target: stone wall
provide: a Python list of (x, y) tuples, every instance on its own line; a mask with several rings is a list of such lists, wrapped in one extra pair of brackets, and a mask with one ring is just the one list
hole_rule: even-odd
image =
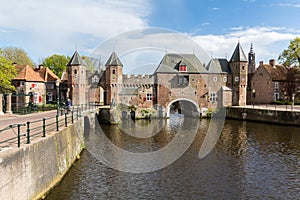
[(278, 124), (293, 125), (300, 126), (300, 112), (284, 111), (271, 110), (261, 109), (250, 108), (232, 107), (228, 107), (227, 110), (227, 117), (230, 118), (242, 120), (256, 121), (261, 122), (271, 123)]
[(83, 125), (83, 119), (82, 119), (64, 129), (59, 132), (49, 135), (45, 138), (35, 142), (33, 142), (29, 145), (24, 145), (20, 148), (10, 149), (0, 153), (0, 172), (1, 176), (0, 183), (0, 195), (1, 199), (38, 199), (43, 198), (45, 194), (59, 182), (68, 170), (84, 148)]

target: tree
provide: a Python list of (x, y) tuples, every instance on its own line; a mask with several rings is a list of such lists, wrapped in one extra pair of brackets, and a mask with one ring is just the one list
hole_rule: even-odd
[(70, 58), (63, 55), (53, 54), (53, 55), (48, 57), (44, 59), (43, 64), (44, 66), (49, 68), (50, 69), (59, 77), (61, 77), (63, 72), (66, 71), (67, 67), (67, 64), (70, 59)]
[(297, 67), (289, 67), (287, 73), (287, 79), (286, 88), (287, 96), (290, 101), (292, 101), (293, 94), (296, 95), (297, 95), (298, 91), (298, 87), (300, 86), (300, 69)]
[(4, 56), (0, 55), (0, 93), (11, 92), (15, 90), (15, 88), (11, 83), (12, 78), (13, 78), (17, 75), (15, 67), (11, 62), (12, 61), (7, 60)]
[(283, 51), (279, 56), (278, 60), (282, 63), (287, 66), (295, 66), (299, 67), (300, 65), (300, 38), (298, 37), (294, 38), (296, 39), (291, 40), (289, 45), (288, 48)]
[(8, 60), (12, 63), (15, 63), (21, 65), (28, 65), (32, 67), (35, 66), (32, 60), (28, 55), (25, 50), (20, 48), (14, 47), (7, 47), (2, 50), (2, 55)]

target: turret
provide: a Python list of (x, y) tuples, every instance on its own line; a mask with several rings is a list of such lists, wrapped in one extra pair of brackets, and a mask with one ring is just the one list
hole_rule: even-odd
[(232, 95), (233, 93), (232, 103), (233, 105), (242, 106), (246, 105), (247, 84), (248, 74), (248, 61), (242, 48), (242, 47), (239, 42), (238, 43), (231, 58), (229, 62), (229, 65), (231, 69), (232, 75)]

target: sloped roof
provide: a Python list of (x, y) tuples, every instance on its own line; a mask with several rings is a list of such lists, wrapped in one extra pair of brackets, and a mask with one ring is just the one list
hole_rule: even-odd
[(18, 65), (14, 67), (16, 67), (17, 75), (16, 77), (11, 80), (21, 80), (29, 82), (44, 82), (44, 79), (40, 77), (39, 73), (36, 73), (33, 69), (33, 68), (28, 65)]
[(277, 81), (286, 81), (287, 79), (288, 68), (286, 66), (282, 65), (275, 65), (275, 67), (272, 66), (268, 64), (264, 64), (263, 66), (266, 70), (272, 79), (272, 80)]
[(53, 82), (57, 80), (60, 80), (58, 76), (53, 73), (52, 70), (51, 70), (47, 67), (41, 67), (43, 68), (37, 68), (33, 70), (38, 73), (39, 73), (40, 77), (43, 78), (44, 81), (47, 82)]
[(138, 95), (138, 88), (122, 88), (122, 89), (119, 94), (120, 95)]
[(244, 51), (243, 51), (242, 47), (239, 42), (238, 43), (231, 58), (229, 62), (246, 62), (248, 61), (246, 56), (245, 55)]
[(68, 63), (67, 66), (86, 66), (85, 62), (83, 60), (77, 51), (75, 51), (75, 52)]
[(206, 73), (207, 71), (203, 66), (203, 65), (197, 57), (193, 54), (181, 54), (169, 53), (171, 54), (166, 54), (161, 61), (159, 65), (155, 71), (155, 73), (178, 73), (179, 65), (183, 62), (184, 65), (186, 65), (188, 74), (189, 73)]
[(113, 51), (111, 55), (105, 65), (106, 66), (123, 66), (122, 62), (120, 60), (115, 52)]
[(226, 73), (231, 74), (231, 69), (230, 71), (229, 65), (227, 59), (214, 58), (212, 59), (211, 59), (206, 68), (207, 69), (209, 73)]

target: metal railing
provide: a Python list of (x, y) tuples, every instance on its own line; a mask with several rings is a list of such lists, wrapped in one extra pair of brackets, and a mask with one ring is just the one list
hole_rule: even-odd
[[(82, 105), (78, 106), (74, 106), (70, 112), (65, 109), (60, 109), (59, 116), (44, 118), (32, 121), (27, 121), (26, 123), (14, 124), (8, 126), (0, 130), (0, 134), (5, 134), (11, 136), (0, 140), (0, 145), (6, 143), (10, 144), (6, 146), (14, 146), (17, 140), (17, 146), (20, 147), (23, 140), (25, 144), (31, 144), (31, 139), (39, 136), (42, 137), (46, 137), (48, 133), (58, 131), (64, 127), (66, 127), (70, 124), (72, 124), (80, 118), (87, 112), (96, 109), (96, 107), (92, 105)], [(1, 145), (0, 148), (1, 150)]]

